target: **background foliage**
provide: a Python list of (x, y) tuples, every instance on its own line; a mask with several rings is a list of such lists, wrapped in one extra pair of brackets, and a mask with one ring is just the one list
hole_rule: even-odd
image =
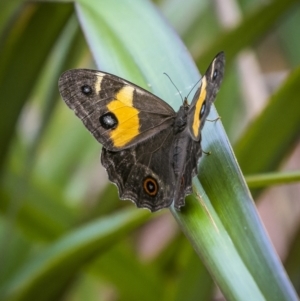
[[(107, 177), (99, 162), (100, 147), (61, 101), (57, 88), (58, 77), (65, 70), (71, 68), (95, 68), (91, 53), (98, 66), (143, 85), (160, 76), (141, 59), (132, 60), (130, 51), (146, 51), (138, 41), (133, 41), (134, 33), (125, 37), (114, 29), (127, 25), (118, 16), (121, 3), (100, 1), (96, 2), (103, 15), (95, 24), (87, 8), (92, 2), (82, 1), (75, 12), (73, 3), (14, 0), (0, 2), (0, 87), (2, 92), (0, 111), (5, 112), (0, 120), (0, 164), (1, 170), (0, 193), (0, 237), (1, 241), (0, 300), (209, 300), (222, 297), (215, 287), (212, 276), (228, 300), (276, 300), (271, 292), (281, 300), (296, 300), (293, 290), (278, 264), (268, 269), (277, 259), (267, 240), (260, 240), (264, 235), (247, 238), (241, 235), (245, 229), (231, 229), (234, 219), (245, 218), (238, 210), (230, 211), (231, 202), (214, 202), (212, 191), (219, 195), (225, 194), (207, 175), (215, 175), (207, 161), (218, 160), (221, 149), (213, 148), (213, 155), (202, 161), (200, 179), (204, 188), (194, 185), (203, 198), (189, 197), (187, 209), (179, 214), (166, 210), (153, 214), (137, 209), (129, 202), (119, 202), (115, 186), (107, 183)], [(215, 54), (221, 50), (226, 52), (226, 76), (216, 102), (216, 106), (242, 171), (246, 175), (261, 216), (296, 291), (300, 293), (300, 256), (299, 206), (300, 185), (296, 184), (267, 189), (266, 185), (299, 180), (300, 76), (300, 42), (299, 38), (300, 6), (297, 1), (274, 0), (265, 5), (260, 1), (211, 1), (189, 0), (184, 2), (173, 0), (164, 0), (155, 2), (157, 10), (147, 1), (141, 1), (135, 7), (128, 1), (128, 14), (139, 8), (143, 10), (147, 18), (130, 19), (138, 33), (144, 26), (161, 24), (161, 17), (157, 11), (173, 26), (189, 50), (200, 71), (204, 71)], [(169, 32), (168, 26), (162, 26), (156, 31), (150, 51), (156, 60), (167, 60), (163, 43), (155, 44), (158, 38)], [(184, 81), (191, 82), (197, 74), (190, 75), (182, 69), (180, 75), (173, 65), (167, 72), (179, 86)], [(252, 224), (258, 223), (251, 203), (241, 207)], [(173, 93), (173, 87), (166, 80), (161, 80), (167, 92), (161, 92), (153, 85), (154, 93)], [(253, 256), (258, 244), (266, 251), (265, 258)], [(262, 282), (253, 270), (259, 268), (260, 275), (275, 274)], [(170, 47), (182, 47), (172, 35)], [(104, 47), (100, 48), (93, 38), (97, 34)], [(227, 181), (222, 172), (216, 182)], [(190, 64), (184, 56), (183, 61), (176, 64), (179, 69), (180, 64)], [(221, 164), (225, 168), (233, 163), (227, 160)], [(196, 223), (190, 223), (189, 217), (196, 218)], [(206, 193), (213, 200), (210, 204), (206, 198)], [(211, 242), (218, 243), (218, 252)], [(191, 242), (202, 260), (195, 254)], [(230, 191), (237, 182), (232, 181)]]

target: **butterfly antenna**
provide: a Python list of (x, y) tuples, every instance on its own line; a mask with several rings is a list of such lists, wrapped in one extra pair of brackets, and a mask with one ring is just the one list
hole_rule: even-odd
[(171, 82), (178, 92), (182, 100), (182, 103), (184, 103), (184, 101), (181, 93), (170, 77), (167, 73), (162, 73), (167, 76)]
[(194, 85), (191, 89), (186, 98), (188, 99), (188, 98), (190, 94), (197, 85), (202, 79), (201, 77)]

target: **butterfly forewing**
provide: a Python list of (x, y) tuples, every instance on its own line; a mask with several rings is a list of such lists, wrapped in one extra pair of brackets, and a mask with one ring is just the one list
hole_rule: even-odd
[(218, 92), (224, 75), (225, 57), (223, 52), (220, 52), (214, 59), (206, 71), (201, 80), (200, 85), (195, 94), (189, 109), (188, 123), (189, 129), (191, 136), (194, 140), (199, 141), (201, 134), (201, 130), (209, 113), (211, 106), (215, 99)]
[(116, 76), (110, 74), (92, 70), (80, 69), (66, 71), (59, 79), (59, 89), (63, 99), (66, 103), (82, 121), (87, 128), (103, 146), (110, 150), (118, 150), (130, 147), (138, 142), (145, 140), (161, 130), (168, 127), (172, 124), (173, 120), (176, 115), (174, 111), (168, 104), (149, 92), (135, 85)]

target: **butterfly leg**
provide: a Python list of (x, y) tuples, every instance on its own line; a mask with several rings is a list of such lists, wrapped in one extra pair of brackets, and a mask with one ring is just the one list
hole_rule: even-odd
[(210, 154), (211, 156), (211, 151), (205, 152), (207, 151), (202, 150), (202, 154), (203, 152), (204, 154), (209, 156)]

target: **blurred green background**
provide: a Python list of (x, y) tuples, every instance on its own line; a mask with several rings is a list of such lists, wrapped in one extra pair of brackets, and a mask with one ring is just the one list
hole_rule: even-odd
[[(15, 0), (0, 2), (0, 111), (2, 115), (0, 122), (0, 300), (223, 300), (222, 290), (228, 300), (258, 300), (252, 296), (236, 297), (233, 287), (224, 291), (220, 278), (230, 282), (223, 274), (216, 278), (217, 263), (211, 264), (203, 257), (204, 266), (168, 209), (153, 214), (136, 208), (131, 202), (119, 201), (116, 187), (108, 183), (106, 173), (99, 161), (101, 147), (66, 106), (58, 95), (57, 82), (62, 71), (72, 68), (97, 68), (110, 72), (114, 70), (124, 77), (131, 76), (140, 84), (138, 59), (129, 60), (131, 47), (142, 47), (134, 40), (124, 43), (122, 33), (114, 31), (110, 24), (123, 22), (127, 19), (113, 18), (109, 24), (105, 18), (98, 20), (99, 38), (105, 45), (100, 50), (91, 40), (94, 33), (88, 34), (86, 28), (95, 29), (83, 8), (86, 1), (80, 1), (83, 6), (66, 1), (28, 1)], [(144, 8), (145, 15), (129, 21), (139, 30), (139, 24), (149, 21), (152, 27), (158, 19), (170, 24), (186, 46), (202, 75), (216, 52), (224, 50), (226, 55), (225, 77), (215, 104), (242, 171), (247, 180), (264, 225), (298, 295), (300, 291), (300, 186), (300, 149), (299, 141), (300, 127), (300, 3), (296, 1), (225, 0), (221, 1), (195, 0), (162, 0), (153, 2), (139, 1), (139, 8)], [(250, 280), (256, 283), (266, 300), (272, 300), (265, 292), (279, 286), (271, 282), (262, 284), (253, 274)], [(113, 7), (103, 0), (97, 2), (104, 16), (120, 9), (116, 0)], [(153, 43), (154, 63), (171, 53), (158, 53), (162, 47)], [(134, 1), (127, 1), (123, 14), (134, 13)], [(245, 237), (232, 237), (234, 245), (243, 244)], [(173, 87), (165, 79), (164, 88), (173, 92)], [(293, 294), (284, 294), (286, 300), (296, 300)], [(165, 70), (179, 84), (180, 77)], [(169, 32), (168, 25), (158, 30)], [(289, 281), (281, 286), (289, 290)], [(152, 78), (151, 70), (143, 71)], [(271, 252), (265, 256), (277, 256)], [(239, 283), (231, 282), (238, 287)]]

